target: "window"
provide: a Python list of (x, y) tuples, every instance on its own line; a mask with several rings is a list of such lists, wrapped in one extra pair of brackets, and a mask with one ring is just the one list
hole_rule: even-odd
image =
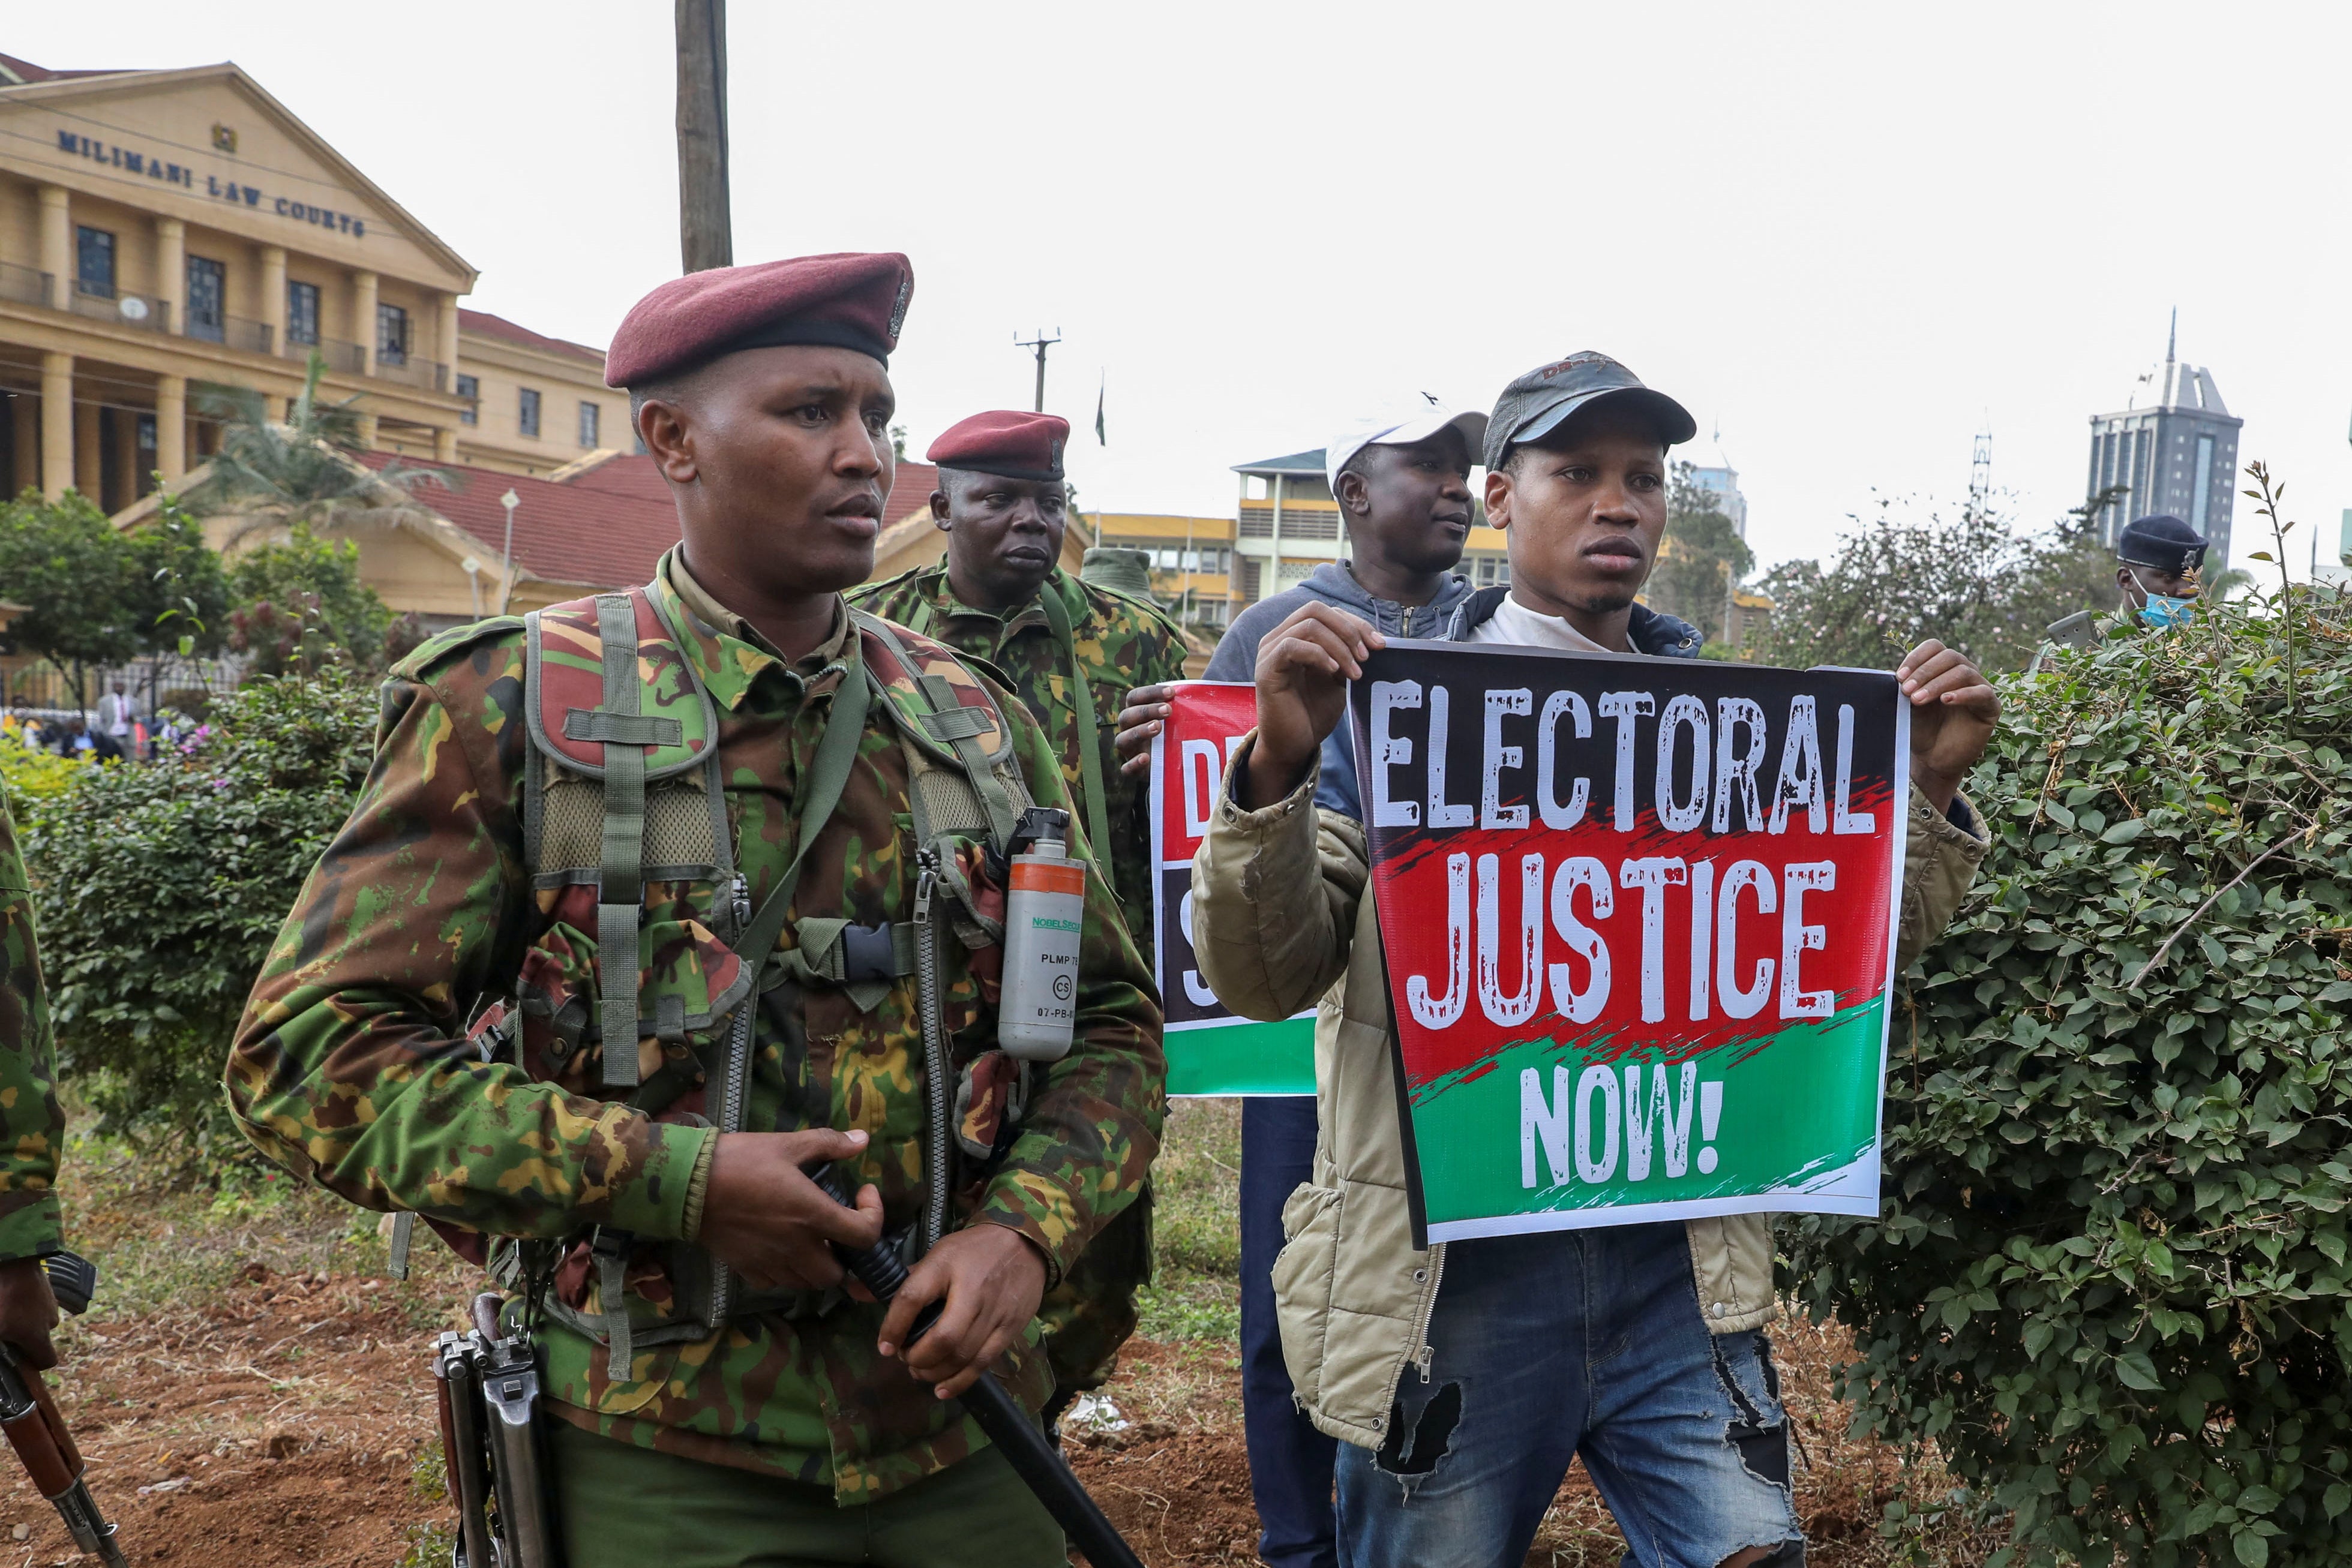
[(408, 314), (404, 308), (380, 303), (377, 309), (377, 362), (388, 365), (404, 365), (407, 362), (408, 344)]
[(467, 402), (467, 406), (460, 412), (459, 418), (462, 424), (474, 425), (478, 423), (478, 377), (460, 373), (456, 379), (457, 395)]
[(319, 341), (319, 319), (320, 291), (317, 285), (290, 280), (288, 285), (287, 337), (289, 344), (316, 345)]
[(116, 290), (116, 244), (113, 233), (87, 226), (79, 226), (77, 231), (78, 286), (80, 293), (104, 298), (114, 298)]
[(519, 388), (518, 417), (520, 434), (536, 439), (541, 434), (541, 394), (536, 389)]
[(598, 446), (600, 406), (593, 402), (583, 401), (579, 404), (578, 444), (583, 448), (593, 449)]
[(2189, 520), (2192, 528), (2201, 533), (2206, 525), (2210, 492), (2215, 441), (2210, 434), (2198, 436), (2196, 449), (2195, 486), (2191, 499), (2192, 515)]
[(187, 258), (187, 294), (185, 310), (185, 336), (215, 342), (224, 341), (225, 266), (219, 261), (190, 255)]

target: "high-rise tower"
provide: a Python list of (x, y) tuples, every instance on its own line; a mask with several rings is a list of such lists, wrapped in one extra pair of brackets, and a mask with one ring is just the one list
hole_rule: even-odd
[(2110, 486), (2122, 486), (2126, 493), (2096, 514), (2102, 538), (2111, 545), (2124, 524), (2140, 516), (2164, 512), (2180, 517), (2211, 541), (2208, 569), (2218, 571), (2229, 562), (2238, 433), (2243, 423), (2226, 410), (2210, 369), (2177, 362), (2177, 311), (2160, 374), (2141, 379), (2157, 381), (2152, 406), (2139, 409), (2136, 395), (2124, 412), (2093, 416), (2087, 496), (2095, 496)]

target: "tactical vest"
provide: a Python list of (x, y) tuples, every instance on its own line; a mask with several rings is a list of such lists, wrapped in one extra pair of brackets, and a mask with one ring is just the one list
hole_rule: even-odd
[[(925, 1214), (908, 1247), (918, 1256), (944, 1233), (959, 1109), (950, 1103), (950, 1049), (940, 1010), (940, 937), (949, 931), (976, 953), (1002, 943), (1001, 904), (963, 873), (955, 841), (983, 841), (1000, 862), (1031, 800), (1004, 717), (976, 673), (950, 649), (854, 610), (863, 679), (835, 688), (825, 734), (795, 791), (796, 855), (756, 912), (740, 873), (719, 770), (718, 711), (654, 594), (642, 588), (563, 603), (524, 616), (528, 747), (522, 821), (532, 890), (543, 909), (566, 887), (594, 885), (597, 1005), (554, 1007), (522, 983), (519, 1008), (556, 1063), (583, 1050), (597, 1056), (590, 1089), (664, 1119), (740, 1131), (761, 994), (782, 984), (841, 988), (861, 1010), (872, 1010), (901, 977), (916, 978), (925, 1055)], [(863, 733), (877, 711), (896, 734), (905, 763), (919, 875), (913, 920), (870, 927), (827, 916), (786, 920), (802, 862), (845, 785)], [(682, 1242), (660, 1246), (667, 1301), (632, 1298), (625, 1286), (635, 1238), (603, 1228), (585, 1241), (596, 1277), (597, 1312), (582, 1312), (548, 1289), (538, 1297), (547, 1315), (607, 1344), (611, 1376), (627, 1378), (635, 1349), (701, 1339), (730, 1321), (770, 1312), (800, 1316), (827, 1309), (838, 1292), (755, 1291), (703, 1249)], [(642, 994), (649, 886), (707, 883), (714, 943), (690, 956), (691, 983)], [(499, 1241), (489, 1247), (490, 1271), (511, 1288), (544, 1280), (582, 1245)], [(483, 1046), (533, 1068), (518, 1030)], [(674, 1111), (700, 1069), (706, 1114)], [(641, 1073), (639, 1041), (657, 1045), (656, 1070)], [(1023, 1084), (1012, 1074), (1008, 1121), (1018, 1120)], [(777, 950), (787, 923), (796, 946)]]

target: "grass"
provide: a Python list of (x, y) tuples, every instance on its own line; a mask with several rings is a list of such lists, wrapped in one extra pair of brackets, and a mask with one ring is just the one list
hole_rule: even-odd
[(1139, 1293), (1139, 1333), (1155, 1341), (1222, 1341), (1237, 1344), (1240, 1250), (1237, 1217), (1237, 1189), (1240, 1157), (1240, 1101), (1187, 1099), (1172, 1102), (1159, 1160), (1154, 1168), (1154, 1281)]

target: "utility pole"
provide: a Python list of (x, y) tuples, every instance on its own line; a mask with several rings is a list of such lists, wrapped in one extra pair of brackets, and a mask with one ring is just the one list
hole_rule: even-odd
[(1015, 338), (1015, 346), (1034, 349), (1037, 367), (1034, 399), (1034, 412), (1043, 413), (1047, 351), (1049, 347), (1061, 341), (1057, 327), (1055, 335), (1051, 338), (1045, 337), (1041, 328), (1034, 340), (1024, 340)]
[(682, 271), (688, 273), (732, 265), (726, 99), (725, 0), (674, 0), (677, 54), (676, 131), (678, 155)]

